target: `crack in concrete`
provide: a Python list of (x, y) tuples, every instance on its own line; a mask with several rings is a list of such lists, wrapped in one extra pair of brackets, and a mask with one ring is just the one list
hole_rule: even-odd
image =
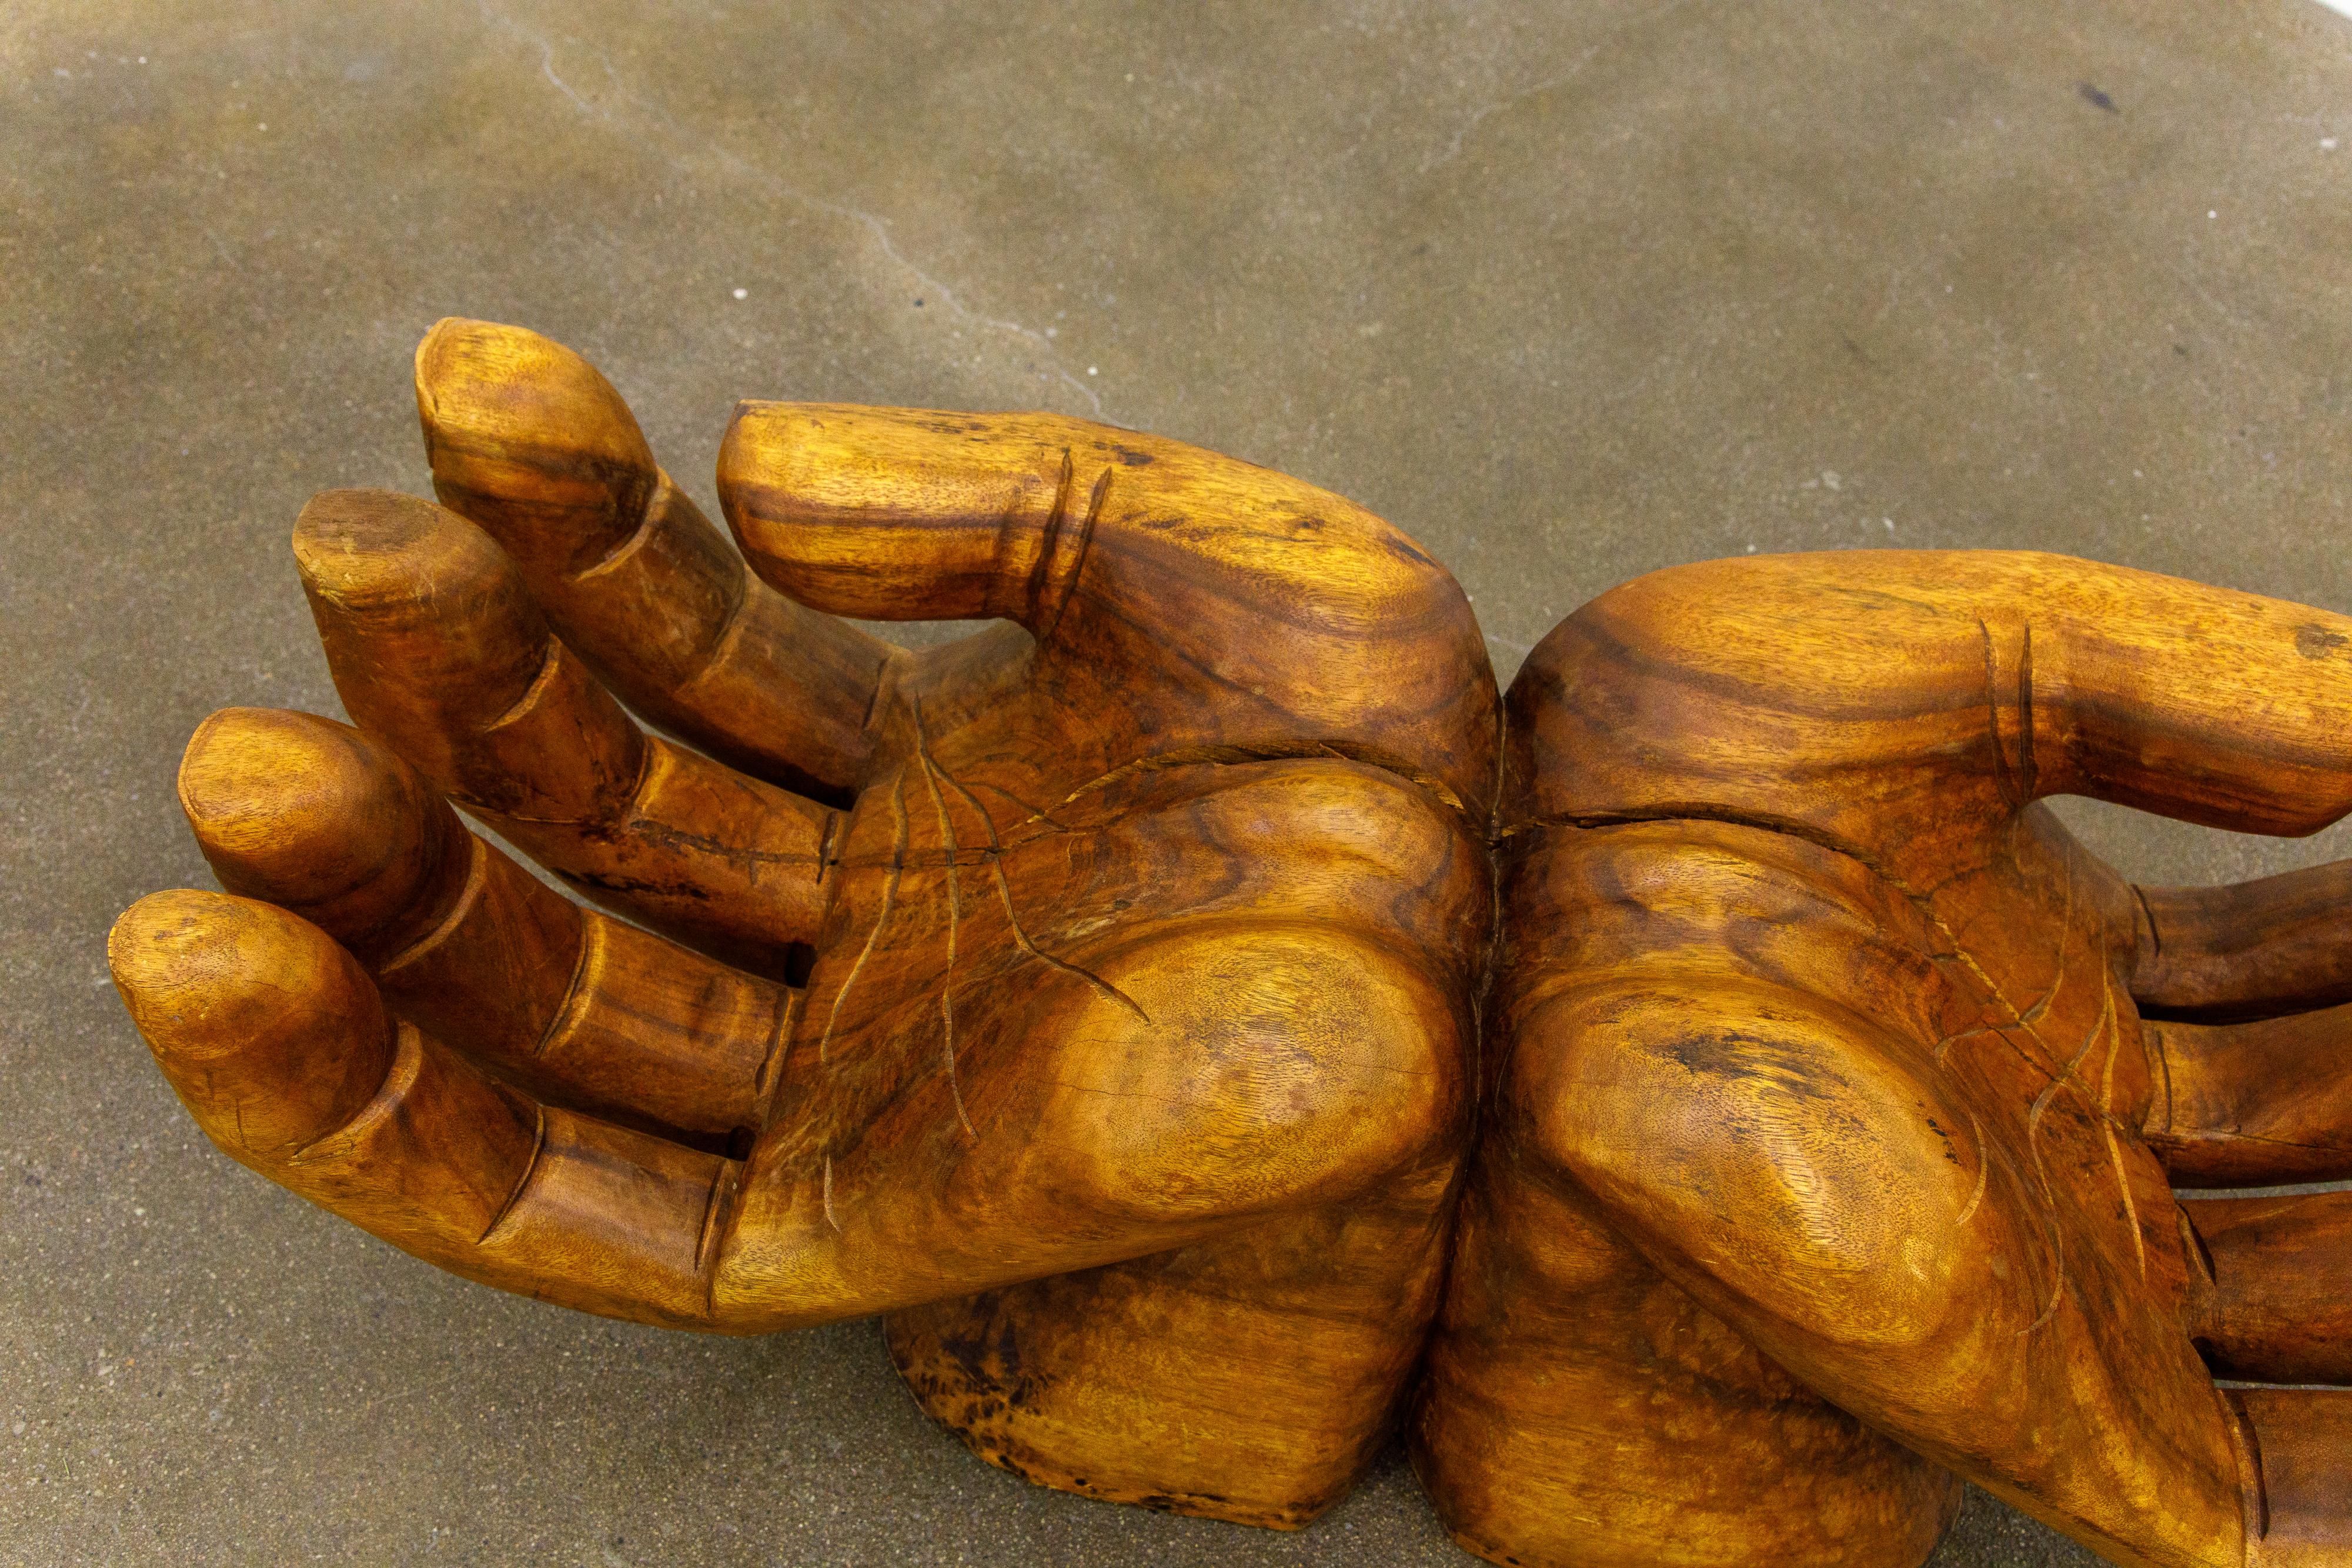
[[(669, 117), (625, 86), (607, 53), (567, 34), (564, 43), (587, 49), (597, 59), (614, 92), (627, 104), (641, 123), (653, 129), (672, 148), (683, 144), (691, 150), (687, 155), (666, 148), (663, 155), (675, 169), (688, 171), (693, 154), (708, 158), (779, 197), (865, 229), (891, 263), (907, 273), (951, 314), (971, 325), (1022, 338), (1040, 352), (1055, 377), (1085, 400), (1097, 419), (1108, 418), (1104, 403), (1095, 388), (1063, 367), (1056, 346), (1043, 332), (1009, 319), (990, 316), (968, 305), (955, 288), (900, 251), (886, 221), (877, 214), (798, 189), (736, 153), (686, 136)], [(612, 111), (592, 101), (555, 71), (555, 46), (548, 37), (507, 15), (486, 0), (478, 0), (478, 9), (485, 24), (540, 51), (541, 75), (583, 113), (610, 124), (617, 122)]]
[(1602, 49), (1603, 44), (1596, 44), (1587, 48), (1572, 66), (1563, 71), (1475, 110), (1454, 132), (1445, 152), (1423, 160), (1420, 172), (1425, 174), (1453, 162), (1461, 155), (1466, 139), (1489, 118), (1510, 110), (1528, 99), (1564, 85), (1578, 76)]

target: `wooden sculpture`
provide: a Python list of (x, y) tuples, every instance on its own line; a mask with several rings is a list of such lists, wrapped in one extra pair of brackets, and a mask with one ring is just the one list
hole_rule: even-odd
[[(308, 715), (232, 708), (205, 722), (183, 761), (180, 798), (226, 894), (158, 894), (117, 925), (110, 958), (130, 1009), (190, 1111), (230, 1155), (418, 1256), (500, 1287), (643, 1322), (748, 1333), (877, 1312), (917, 1397), (987, 1458), (1049, 1486), (1236, 1521), (1294, 1526), (1332, 1503), (1374, 1452), (1428, 1343), (1410, 1435), (1417, 1467), (1464, 1544), (1521, 1568), (1919, 1563), (1972, 1479), (2121, 1563), (2205, 1568), (2352, 1564), (2352, 1194), (2176, 1199), (2173, 1190), (2352, 1177), (2352, 867), (2210, 891), (2135, 888), (2078, 847), (2038, 800), (2074, 792), (2252, 831), (2309, 832), (2352, 808), (2352, 620), (2085, 562), (2007, 554), (1754, 557), (1645, 577), (1571, 616), (1530, 659), (1502, 716), (1468, 605), (1444, 570), (1377, 517), (1302, 483), (1174, 443), (1060, 418), (747, 403), (721, 453), (720, 491), (744, 563), (656, 466), (625, 404), (584, 361), (526, 331), (447, 321), (419, 350), (416, 384), (439, 506), (381, 492), (321, 495), (297, 526), (296, 556), (352, 727)], [(923, 654), (876, 642), (838, 616), (1001, 622)], [(563, 899), (458, 821), (450, 800), (632, 925)]]
[[(1468, 605), (1446, 571), (1379, 518), (1305, 484), (1179, 444), (1062, 418), (747, 403), (729, 431), (719, 476), (729, 521), (759, 580), (655, 463), (627, 408), (592, 367), (530, 332), (452, 320), (419, 349), (416, 386), (439, 506), (384, 492), (323, 494), (297, 526), (295, 555), (352, 727), (305, 715), (232, 708), (205, 721), (183, 762), (181, 800), (227, 894), (157, 894), (118, 923), (110, 957), (131, 1013), (187, 1106), (231, 1156), (419, 1257), (505, 1289), (646, 1322), (748, 1333), (887, 1311), (891, 1351), (923, 1404), (986, 1458), (1048, 1485), (1227, 1519), (1296, 1525), (1340, 1496), (1388, 1427), (1438, 1301), (1450, 1208), (1471, 1125), (1474, 999), (1492, 910), (1485, 838), (1497, 771), (1498, 699)], [(999, 620), (932, 653), (895, 650), (835, 617)], [(457, 821), (466, 811), (625, 923), (560, 897)]]
[(2352, 867), (2339, 865), (2230, 889), (2136, 889), (2080, 848), (2037, 800), (2071, 792), (2247, 831), (2307, 833), (2352, 808), (2352, 619), (2108, 567), (2037, 555), (1883, 553), (1720, 560), (1640, 579), (1574, 614), (1536, 652), (1508, 698), (1496, 989), (1486, 1029), (1499, 1076), (1412, 1434), (1416, 1463), (1459, 1539), (1491, 1559), (1538, 1568), (1626, 1563), (1913, 1565), (1934, 1545), (1965, 1475), (2121, 1564), (2352, 1564), (2352, 1391), (2268, 1385), (2352, 1383), (2352, 1193), (2177, 1200), (2172, 1189), (2352, 1176)]

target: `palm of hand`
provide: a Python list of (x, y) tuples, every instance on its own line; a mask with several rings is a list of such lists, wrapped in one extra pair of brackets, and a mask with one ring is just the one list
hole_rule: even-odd
[[(206, 722), (183, 767), (182, 800), (232, 898), (163, 894), (127, 915), (112, 943), (118, 982), (183, 1098), (226, 1152), (407, 1249), (473, 1278), (617, 1316), (744, 1332), (902, 1308), (893, 1343), (924, 1398), (988, 1453), (1052, 1480), (1238, 1517), (1296, 1521), (1328, 1505), (1369, 1456), (1433, 1303), (1445, 1197), (1466, 1132), (1466, 1004), (1489, 899), (1479, 833), (1491, 798), (1497, 706), (1474, 623), (1449, 577), (1380, 519), (1306, 485), (1173, 443), (1055, 418), (746, 404), (721, 455), (721, 492), (761, 588), (656, 467), (619, 399), (584, 363), (530, 334), (456, 322), (419, 350), (418, 385), (437, 492), (457, 514), (381, 493), (331, 493), (307, 510), (295, 544), (339, 689), (358, 726), (234, 709)], [(1211, 1437), (1173, 1456), (1150, 1434), (1106, 1429), (1145, 1360), (1111, 1323), (1058, 1343), (1017, 1295), (1083, 1270), (1076, 1291), (1147, 1296), (1181, 1350), (1284, 1333), (1281, 1301), (1323, 1295), (1334, 1320), (1289, 1379), (1169, 1401)], [(826, 614), (1013, 622), (925, 653), (895, 650)], [(572, 907), (457, 824), (444, 793), (570, 884), (675, 941)], [(1033, 1373), (1010, 1410), (960, 1313), (1014, 1320)], [(701, 750), (645, 734), (614, 697)]]
[[(2222, 895), (2134, 890), (2075, 844), (2034, 798), (2074, 791), (2259, 831), (2309, 831), (2348, 803), (2340, 624), (2315, 612), (2122, 571), (2038, 558), (1881, 556), (1726, 561), (1655, 576), (1601, 599), (1555, 633), (1512, 692), (1501, 1030), (1510, 1051), (1503, 1137), (1580, 1195), (1659, 1271), (1831, 1404), (2126, 1563), (2334, 1562), (2343, 1396), (2217, 1388), (2200, 1347), (2229, 1375), (2347, 1382), (2342, 1197), (2175, 1202), (2170, 1179), (2297, 1180), (2349, 1171), (2339, 1019), (2307, 1009), (2344, 998), (2344, 944), (2297, 915), (2333, 870)], [(1886, 1513), (1918, 1512), (1917, 1481), (1889, 1458), (1851, 1459), (1820, 1487)], [(1853, 1562), (1915, 1562), (1935, 1533), (1892, 1519), (1873, 1543), (1840, 1542)], [(2285, 1015), (2261, 1024), (2143, 1023), (2136, 1001), (2177, 1014)]]

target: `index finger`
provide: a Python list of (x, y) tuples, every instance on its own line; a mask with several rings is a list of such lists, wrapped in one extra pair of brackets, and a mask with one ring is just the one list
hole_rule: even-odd
[(726, 539), (658, 466), (626, 403), (593, 365), (565, 347), (524, 329), (451, 318), (435, 324), (415, 352), (415, 390), (436, 492), (446, 506), (488, 531), (516, 562), (534, 598), (562, 637), (637, 712), (743, 772), (840, 805), (863, 783), (869, 741), (862, 727), (888, 648), (863, 632), (794, 604), (750, 577)]

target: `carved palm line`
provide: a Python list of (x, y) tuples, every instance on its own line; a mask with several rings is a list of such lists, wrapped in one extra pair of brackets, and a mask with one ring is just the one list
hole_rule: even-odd
[[(955, 978), (963, 915), (961, 873), (964, 856), (942, 787), (954, 790), (979, 819), (989, 842), (974, 854), (989, 865), (1013, 941), (1022, 955), (1075, 977), (1148, 1026), (1152, 1019), (1131, 997), (1088, 968), (1038, 948), (1020, 916), (1003, 862), (1004, 855), (1046, 834), (1070, 831), (1052, 815), (983, 780), (981, 785), (1028, 814), (1014, 828), (1041, 825), (1045, 831), (1008, 843), (973, 790), (938, 762), (931, 751), (919, 698), (907, 698), (916, 737), (915, 757), (931, 799), (941, 838), (940, 873), (945, 876), (949, 919), (946, 958), (940, 984), (941, 1065), (959, 1124), (969, 1139), (979, 1137), (961, 1093), (955, 1036)], [(1064, 447), (1054, 502), (1024, 591), (1040, 646), (1051, 640), (1074, 594), (1117, 469), (1108, 464), (1093, 483), (1075, 542), (1065, 543), (1076, 486), (1074, 455)], [(1379, 766), (1433, 796), (1458, 816), (1466, 808), (1445, 782), (1399, 759), (1324, 740), (1305, 740), (1289, 746), (1181, 747), (1135, 759), (1083, 782), (1065, 795), (1055, 810), (1135, 774), (1195, 765), (1320, 758)], [(816, 1045), (819, 1062), (826, 1062), (842, 1012), (897, 915), (903, 873), (910, 868), (912, 829), (906, 799), (906, 766), (902, 762), (890, 779), (894, 832), (880, 907), (857, 956), (835, 996)], [(833, 1159), (829, 1151), (822, 1160), (820, 1186), (822, 1210), (830, 1228), (841, 1231), (834, 1203)], [(820, 878), (837, 863), (833, 853), (845, 813), (827, 820), (816, 867)], [(865, 719), (868, 727), (887, 699), (896, 661), (885, 660)]]
[[(978, 1137), (961, 1092), (955, 1039), (954, 992), (963, 914), (961, 876), (965, 851), (960, 842), (940, 783), (954, 790), (978, 817), (989, 840), (986, 848), (972, 851), (990, 868), (1013, 943), (1023, 955), (1076, 977), (1148, 1025), (1150, 1016), (1131, 997), (1091, 970), (1038, 948), (1020, 917), (1003, 863), (1004, 855), (1036, 841), (1035, 836), (1005, 844), (990, 812), (967, 786), (938, 763), (931, 754), (919, 699), (909, 699), (917, 739), (916, 755), (934, 806), (943, 845), (939, 864), (929, 868), (910, 867), (911, 824), (905, 796), (906, 767), (902, 763), (891, 780), (895, 842), (885, 873), (882, 904), (862, 949), (835, 997), (817, 1046), (819, 1061), (829, 1061), (829, 1047), (845, 1005), (883, 938), (897, 909), (902, 875), (908, 869), (932, 869), (944, 876), (949, 915), (947, 954), (940, 991), (942, 1066), (960, 1124), (968, 1136)], [(1045, 812), (1034, 810), (1028, 821), (1046, 823), (1049, 831), (1067, 831)], [(1070, 800), (1096, 787), (1096, 780), (1071, 792)], [(830, 1159), (824, 1181), (830, 1219)]]
[[(2040, 1142), (2041, 1123), (2059, 1091), (2068, 1088), (2100, 1124), (2142, 1279), (2147, 1276), (2146, 1243), (2124, 1161), (2113, 1106), (2114, 1067), (2123, 1035), (2115, 998), (2114, 963), (2104, 935), (2099, 941), (2100, 1010), (2089, 1032), (2059, 1071), (2050, 1070), (2061, 1054), (2039, 1028), (2065, 982), (2075, 894), (2074, 858), (2080, 850), (2069, 840), (2064, 852), (2065, 883), (2054, 974), (2038, 998), (2021, 1010), (1933, 907), (1934, 889), (1917, 890), (1890, 870), (1845, 846), (1837, 846), (1895, 888), (1933, 927), (1945, 951), (1927, 955), (1934, 962), (1957, 962), (1976, 980), (1976, 988), (2010, 1013), (2011, 1024), (1989, 1024), (1943, 1036), (1934, 1046), (1931, 1058), (1941, 1070), (1953, 1042), (1981, 1033), (1996, 1034), (2032, 1068), (2049, 1080), (2027, 1110), (2026, 1140), (2042, 1195), (2042, 1215), (2051, 1252), (2051, 1291), (2042, 1312), (2018, 1334), (2023, 1338), (2050, 1322), (2064, 1296), (2066, 1260), (2054, 1187)], [(2015, 698), (2018, 714), (2018, 755), (2013, 768), (2001, 732), (1999, 675), (1994, 640), (1989, 624), (1979, 616), (1976, 621), (1984, 649), (1986, 719), (1996, 786), (2012, 813), (2033, 800), (2039, 768), (2035, 754), (2031, 623), (2021, 626)], [(1980, 1158), (1978, 1186), (1962, 1212), (1961, 1224), (1973, 1218), (1983, 1191), (1985, 1164), (1995, 1155), (1972, 1109), (1969, 1112)], [(2099, 1092), (2095, 1102), (2077, 1074), (2103, 1034), (2108, 1040)], [(2012, 1039), (2011, 1029), (2022, 1030), (2049, 1057), (2045, 1063)]]
[[(1024, 952), (1083, 976), (1104, 988), (1142, 1017), (1141, 1009), (1088, 972), (1037, 951), (1019, 921), (1000, 862), (1003, 852), (992, 817), (966, 788), (939, 768), (930, 758), (919, 699), (909, 699), (918, 737), (918, 750), (940, 819), (945, 846), (950, 915), (948, 963), (941, 996), (945, 1062), (959, 1116), (968, 1133), (972, 1132), (956, 1080), (951, 991), (961, 913), (957, 841), (937, 783), (944, 776), (986, 823), (990, 842), (989, 858), (1014, 936)], [(1116, 469), (1107, 465), (1093, 486), (1078, 538), (1066, 566), (1055, 560), (1074, 488), (1075, 461), (1070, 448), (1063, 448), (1056, 494), (1026, 590), (1033, 612), (1040, 606), (1045, 591), (1059, 577), (1057, 599), (1039, 637), (1041, 641), (1056, 628), (1078, 579)], [(818, 1060), (824, 1061), (843, 1006), (882, 937), (893, 912), (909, 847), (910, 829), (904, 794), (903, 764), (891, 781), (896, 835), (887, 872), (883, 904), (872, 931), (835, 998), (818, 1044)], [(868, 705), (867, 723), (880, 706), (892, 663), (886, 658)], [(819, 864), (822, 873), (833, 839), (836, 818), (828, 821)], [(1052, 821), (1034, 809), (1032, 820)], [(830, 1172), (828, 1160), (826, 1186), (829, 1210)]]

